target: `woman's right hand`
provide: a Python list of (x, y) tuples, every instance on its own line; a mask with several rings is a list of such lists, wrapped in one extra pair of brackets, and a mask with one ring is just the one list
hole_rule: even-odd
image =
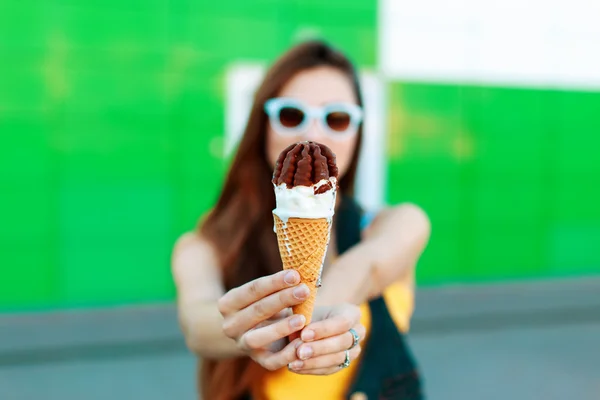
[(286, 366), (297, 359), (296, 350), (301, 343), (299, 338), (287, 344), (287, 339), (292, 333), (300, 331), (306, 323), (305, 317), (301, 315), (292, 315), (290, 307), (302, 303), (308, 298), (309, 290), (305, 284), (300, 284), (300, 277), (297, 271), (290, 270), (259, 278), (237, 288), (230, 290), (218, 300), (218, 309), (224, 318), (223, 329), (226, 336), (236, 341), (239, 348), (256, 362), (268, 370), (276, 370)]

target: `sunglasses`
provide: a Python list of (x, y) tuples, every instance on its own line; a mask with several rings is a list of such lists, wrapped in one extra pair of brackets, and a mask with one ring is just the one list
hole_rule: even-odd
[(326, 134), (334, 138), (342, 138), (356, 133), (357, 129), (363, 118), (363, 112), (360, 106), (350, 103), (331, 103), (321, 107), (311, 107), (298, 100), (290, 98), (271, 98), (265, 104), (265, 111), (269, 117), (272, 126), (277, 133), (281, 135), (294, 136), (305, 133), (313, 119), (319, 120)]

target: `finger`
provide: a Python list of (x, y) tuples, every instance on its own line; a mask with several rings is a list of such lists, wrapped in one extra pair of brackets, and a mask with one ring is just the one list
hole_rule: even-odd
[(279, 272), (275, 274), (259, 278), (229, 291), (218, 300), (218, 308), (220, 312), (224, 316), (240, 310), (261, 299), (269, 295), (288, 287), (296, 285), (300, 282), (300, 277), (297, 271), (293, 270), (289, 270)]
[[(345, 361), (346, 356), (345, 351), (312, 358), (305, 360), (296, 360), (290, 364), (290, 369), (294, 372), (306, 374), (320, 375), (327, 371), (334, 369), (340, 370), (342, 365)], [(361, 351), (360, 345), (359, 345), (350, 351), (350, 358), (351, 362), (357, 359)]]
[(293, 313), (291, 309), (290, 308), (286, 308), (273, 316), (272, 319), (282, 319), (291, 316)]
[(335, 367), (325, 368), (309, 370), (290, 370), (293, 372), (300, 375), (315, 375), (322, 376), (331, 375), (335, 373), (340, 371), (342, 369), (338, 366)]
[[(354, 343), (354, 338), (350, 331), (347, 331), (342, 334), (323, 339), (302, 344), (297, 351), (298, 359), (305, 360), (312, 357), (316, 357), (329, 354), (342, 352), (345, 350), (349, 350)], [(354, 329), (362, 340), (366, 331), (365, 327), (359, 324), (354, 326)]]
[(240, 347), (244, 350), (254, 350), (262, 348), (280, 339), (286, 338), (291, 334), (298, 331), (303, 328), (306, 321), (305, 315), (294, 315), (261, 328), (251, 330), (245, 333), (240, 339)]
[(254, 303), (242, 310), (233, 314), (225, 319), (223, 323), (223, 331), (228, 337), (237, 338), (247, 331), (255, 327), (263, 321), (267, 320), (284, 309), (304, 302), (310, 293), (309, 289), (304, 283), (295, 287), (285, 289), (270, 295)]
[(341, 334), (346, 332), (360, 321), (360, 311), (358, 307), (346, 307), (339, 314), (324, 320), (312, 323), (305, 328), (301, 335), (302, 341), (314, 341)]
[(286, 367), (291, 363), (296, 360), (296, 350), (300, 343), (300, 339), (295, 341), (291, 342), (283, 349), (277, 353), (273, 353), (266, 350), (260, 350), (254, 353), (253, 357), (261, 366), (270, 371), (274, 371)]
[[(264, 321), (263, 321), (255, 326), (255, 329), (265, 327), (263, 326), (268, 326), (272, 324), (288, 317), (292, 315), (293, 314), (291, 308), (287, 308), (276, 314), (270, 318)], [(297, 332), (298, 336), (299, 338), (299, 332), (298, 334)]]

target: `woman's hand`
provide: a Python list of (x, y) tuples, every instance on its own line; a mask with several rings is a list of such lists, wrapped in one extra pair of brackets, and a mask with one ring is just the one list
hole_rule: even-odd
[(303, 328), (306, 322), (305, 316), (299, 315), (291, 315), (290, 307), (301, 303), (306, 300), (310, 292), (306, 285), (300, 284), (300, 277), (297, 271), (290, 270), (279, 272), (269, 276), (259, 278), (244, 285), (229, 291), (218, 300), (218, 310), (224, 318), (223, 329), (226, 336), (236, 341), (238, 347), (256, 362), (268, 370), (277, 370), (296, 360), (296, 349), (300, 343), (299, 339), (287, 344), (287, 337)]
[(366, 333), (365, 327), (360, 322), (361, 313), (359, 307), (349, 304), (342, 304), (333, 306), (321, 307), (316, 309), (311, 324), (304, 329), (301, 334), (302, 343), (298, 348), (296, 352), (298, 360), (291, 362), (289, 369), (294, 372), (301, 374), (320, 375), (328, 375), (339, 371), (346, 359), (346, 350), (349, 350), (350, 361), (356, 360), (362, 349), (359, 344), (352, 348), (355, 339), (349, 329), (354, 329), (361, 342)]

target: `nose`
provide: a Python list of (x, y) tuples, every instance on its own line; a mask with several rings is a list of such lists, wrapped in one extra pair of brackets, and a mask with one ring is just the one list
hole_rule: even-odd
[(323, 138), (325, 134), (322, 127), (320, 122), (317, 118), (313, 118), (310, 122), (306, 132), (305, 137), (309, 140), (319, 142), (319, 139)]

